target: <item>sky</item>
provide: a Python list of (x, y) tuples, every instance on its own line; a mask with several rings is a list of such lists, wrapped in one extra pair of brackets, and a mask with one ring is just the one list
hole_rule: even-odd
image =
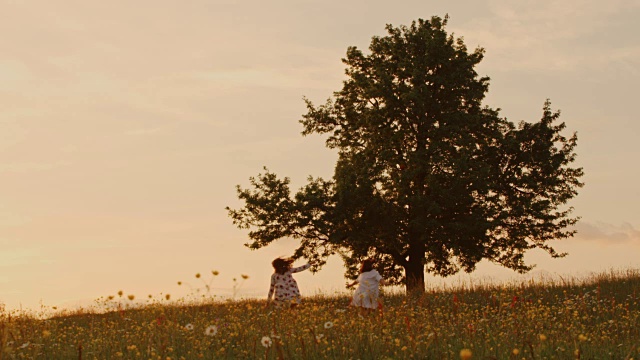
[[(232, 296), (235, 277), (237, 297), (266, 297), (273, 257), (290, 255), (296, 243), (287, 239), (255, 252), (246, 248), (247, 231), (235, 228), (224, 207), (240, 208), (235, 189), (266, 168), (291, 179), (293, 191), (304, 184), (308, 175), (331, 178), (337, 154), (325, 147), (323, 136), (302, 136), (298, 121), (305, 112), (304, 97), (321, 104), (340, 88), (345, 75), (342, 59), (350, 45), (366, 50), (373, 36), (383, 36), (385, 24), (406, 25), (419, 18), (449, 15), (448, 31), (463, 37), (470, 50), (480, 46), (487, 51), (476, 72), (492, 79), (485, 103), (513, 122), (540, 120), (545, 99), (561, 112), (569, 134), (578, 132), (577, 165), (584, 168), (586, 185), (570, 203), (581, 218), (575, 238), (551, 243), (557, 250), (570, 252), (566, 258), (554, 259), (533, 250), (525, 259), (538, 265), (529, 275), (583, 276), (595, 272), (640, 267), (640, 179), (637, 102), (640, 73), (640, 0), (408, 1), (233, 1), (198, 0), (182, 1), (40, 1), (0, 0), (0, 177), (0, 301), (9, 309), (33, 309), (44, 306), (73, 307), (122, 291), (139, 299), (164, 294), (181, 297), (211, 281), (215, 296)], [(318, 273), (303, 272), (296, 276), (303, 294), (332, 293), (344, 290), (341, 260), (334, 258)], [(508, 270), (483, 262), (475, 273), (443, 279), (427, 275), (427, 287), (460, 282), (525, 278)]]

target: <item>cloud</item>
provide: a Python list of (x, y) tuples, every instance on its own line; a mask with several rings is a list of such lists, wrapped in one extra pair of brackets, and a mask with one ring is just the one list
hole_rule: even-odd
[(627, 68), (632, 64), (638, 64), (640, 44), (624, 40), (624, 33), (637, 32), (637, 27), (625, 28), (626, 21), (619, 21), (620, 17), (629, 16), (640, 13), (640, 1), (616, 0), (610, 2), (592, 1), (562, 1), (556, 0), (534, 1), (505, 1), (497, 0), (489, 2), (490, 15), (486, 17), (479, 17), (455, 32), (465, 35), (468, 45), (478, 44), (489, 51), (488, 60), (497, 67), (503, 69), (570, 72), (581, 69), (600, 70), (607, 65), (614, 64)]
[(619, 225), (615, 225), (602, 222), (579, 222), (576, 226), (577, 233), (575, 237), (578, 240), (588, 240), (601, 242), (605, 244), (635, 243), (640, 244), (640, 231), (635, 228), (629, 223), (625, 222)]
[(0, 163), (0, 174), (5, 173), (22, 173), (41, 172), (50, 170), (61, 167), (65, 167), (71, 165), (71, 162), (63, 161), (65, 162), (39, 163), (34, 162), (12, 163)]

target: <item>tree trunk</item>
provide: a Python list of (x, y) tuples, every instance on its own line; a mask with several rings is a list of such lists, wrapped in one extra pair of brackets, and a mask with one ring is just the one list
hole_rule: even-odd
[(415, 294), (413, 293), (422, 294), (425, 290), (425, 275), (423, 260), (425, 256), (424, 245), (413, 245), (407, 262), (404, 267), (405, 271), (405, 282), (407, 294)]

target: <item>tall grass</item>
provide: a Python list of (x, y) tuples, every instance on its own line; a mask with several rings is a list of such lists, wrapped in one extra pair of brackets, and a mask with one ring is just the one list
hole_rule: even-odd
[(383, 296), (384, 305), (381, 311), (368, 314), (348, 307), (349, 298), (345, 296), (315, 296), (306, 298), (302, 306), (292, 309), (268, 308), (263, 300), (176, 302), (157, 301), (139, 308), (123, 308), (103, 313), (88, 310), (61, 314), (43, 320), (34, 315), (0, 312), (0, 359), (325, 359), (627, 359), (640, 359), (640, 271), (631, 269), (592, 275), (588, 278), (550, 279), (504, 284), (462, 284), (454, 287), (430, 289), (421, 296), (411, 297), (389, 292)]

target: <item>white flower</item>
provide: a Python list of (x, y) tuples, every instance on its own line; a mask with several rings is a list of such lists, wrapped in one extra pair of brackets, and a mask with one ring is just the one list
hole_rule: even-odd
[(184, 326), (185, 329), (190, 331), (194, 329), (194, 325), (190, 323)]
[(211, 325), (207, 327), (205, 331), (205, 335), (210, 336), (215, 336), (218, 332), (218, 327), (215, 325)]
[(325, 329), (329, 329), (333, 327), (334, 326), (333, 322), (329, 321), (328, 321), (324, 323), (324, 327)]
[(323, 334), (319, 334), (317, 335), (316, 336), (316, 340), (319, 341), (325, 336)]
[(270, 337), (266, 336), (263, 336), (261, 340), (261, 342), (262, 346), (267, 348), (271, 346), (272, 345), (272, 341)]
[(30, 344), (30, 342), (27, 342), (23, 344), (18, 348), (22, 349), (27, 348)]
[(335, 311), (336, 315), (338, 313), (343, 313), (347, 311), (344, 309), (336, 309)]

